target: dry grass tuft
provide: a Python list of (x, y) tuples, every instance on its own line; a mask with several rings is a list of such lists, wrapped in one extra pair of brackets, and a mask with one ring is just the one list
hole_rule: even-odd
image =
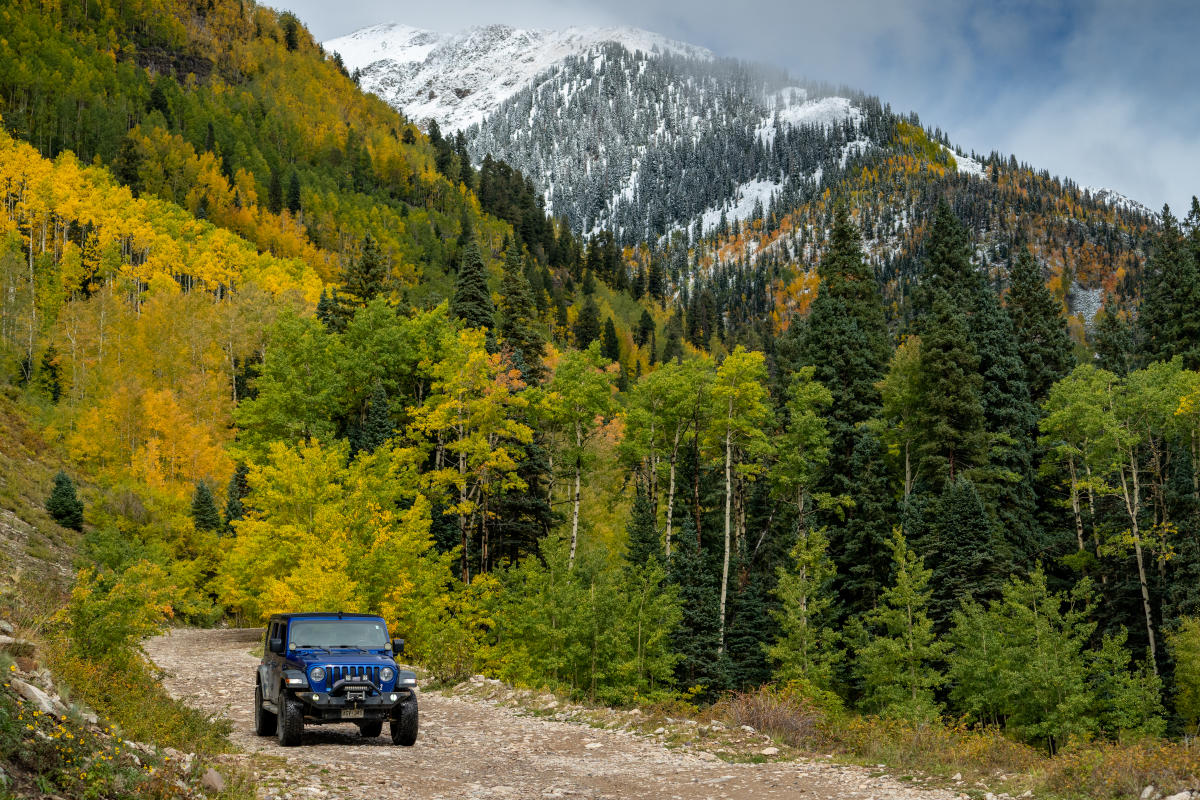
[(731, 723), (738, 726), (747, 725), (792, 747), (799, 749), (817, 749), (828, 744), (824, 715), (811, 700), (786, 688), (764, 687), (756, 691), (736, 694), (725, 700), (717, 710)]

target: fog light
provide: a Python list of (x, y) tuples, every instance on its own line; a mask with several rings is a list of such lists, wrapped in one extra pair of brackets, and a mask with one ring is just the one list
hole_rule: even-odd
[(398, 699), (398, 695), (394, 693), (390, 695), (390, 701), (395, 703)]

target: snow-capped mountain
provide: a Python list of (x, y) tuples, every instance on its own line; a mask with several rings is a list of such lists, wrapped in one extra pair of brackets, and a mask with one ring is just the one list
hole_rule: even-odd
[(557, 31), (488, 26), (449, 35), (394, 24), (371, 27), (323, 44), (359, 75), (360, 83), (417, 122), (436, 120), (443, 131), (465, 130), (469, 150), (477, 162), (490, 153), (523, 171), (542, 188), (547, 209), (583, 233), (610, 227), (624, 242), (659, 236), (673, 229), (708, 231), (762, 213), (774, 204), (814, 189), (822, 175), (842, 167), (887, 133), (877, 128), (883, 111), (873, 99), (795, 81), (779, 70), (718, 58), (705, 49), (632, 28), (569, 28)]
[(534, 77), (573, 56), (582, 55), (605, 43), (617, 43), (632, 53), (670, 54), (702, 60), (714, 58), (708, 50), (631, 27), (571, 27), (560, 30), (520, 29), (502, 25), (474, 27), (457, 34), (444, 34), (399, 24), (379, 24), (324, 43), (326, 51), (339, 53), (348, 70), (359, 70), (361, 85), (420, 123), (434, 118), (444, 130), (463, 129), (482, 122), (499, 104), (529, 84)]
[[(898, 304), (921, 268), (920, 233), (938, 198), (949, 197), (977, 236), (976, 251), (983, 271), (1003, 275), (1014, 235), (1010, 225), (1015, 214), (1046, 240), (1039, 252), (1048, 269), (1071, 272), (1070, 302), (1089, 320), (1099, 302), (1101, 281), (1115, 269), (1114, 240), (1131, 250), (1139, 247), (1129, 234), (1150, 211), (1109, 189), (1081, 189), (1001, 154), (966, 154), (939, 130), (925, 129), (915, 114), (898, 114), (879, 99), (850, 89), (797, 80), (781, 69), (722, 58), (707, 50), (633, 28), (575, 28), (530, 31), (496, 24), (449, 35), (392, 23), (375, 26), (323, 44), (359, 76), (360, 83), (422, 126), (435, 119), (444, 133), (460, 131), (477, 167), (490, 155), (518, 169), (542, 191), (545, 209), (584, 236), (609, 229), (621, 244), (652, 243), (677, 287), (707, 271), (713, 281), (733, 281), (723, 268), (778, 270), (780, 264), (813, 264), (827, 230), (831, 188), (854, 194), (859, 224), (879, 278)], [(1104, 244), (1099, 264), (1077, 273), (1060, 245), (1064, 241)], [(702, 239), (719, 246), (706, 250), (707, 267), (698, 265), (695, 244)], [(742, 244), (724, 249), (718, 243), (733, 240)]]
[(1080, 190), (1086, 192), (1094, 199), (1114, 207), (1150, 217), (1157, 218), (1157, 213), (1140, 202), (1112, 189), (1101, 187), (1084, 186)]

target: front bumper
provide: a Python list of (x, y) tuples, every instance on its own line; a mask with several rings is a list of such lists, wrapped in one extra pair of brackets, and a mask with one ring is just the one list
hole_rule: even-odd
[(401, 687), (389, 692), (378, 692), (359, 698), (342, 693), (313, 692), (309, 691), (294, 692), (293, 696), (304, 704), (304, 717), (306, 722), (318, 723), (355, 722), (391, 719), (402, 704), (417, 701), (416, 692), (410, 687)]

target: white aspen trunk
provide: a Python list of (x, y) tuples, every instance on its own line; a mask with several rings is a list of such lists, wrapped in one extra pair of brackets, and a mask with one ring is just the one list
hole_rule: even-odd
[(671, 554), (671, 550), (673, 527), (673, 510), (676, 488), (676, 470), (677, 458), (682, 432), (677, 429), (674, 439), (670, 460), (669, 475), (669, 483), (666, 514), (665, 543), (665, 554), (669, 558)]
[(1120, 472), (1123, 496), (1128, 515), (1131, 520), (1131, 532), (1133, 537), (1140, 587), (1147, 630), (1151, 661), (1154, 674), (1158, 676), (1156, 639), (1153, 627), (1151, 602), (1149, 594), (1138, 520), (1140, 512), (1140, 487), (1136, 455), (1131, 447), (1129, 454), (1129, 464), (1130, 473), (1128, 477), (1123, 466)]
[(582, 443), (582, 434), (579, 423), (575, 423), (577, 450), (575, 465), (573, 496), (572, 530), (569, 560), (569, 570), (573, 569), (574, 562), (577, 548), (580, 506)]
[(719, 638), (718, 657), (723, 653), (725, 630), (725, 617), (730, 559), (732, 486), (731, 477), (732, 447), (732, 432), (728, 427), (725, 439), (725, 498), (724, 521), (724, 548), (722, 578), (719, 607)]
[(1085, 548), (1084, 541), (1084, 533), (1079, 498), (1076, 467), (1073, 457), (1069, 462), (1070, 490), (1070, 499), (1076, 527), (1078, 549), (1081, 553)]
[(648, 479), (649, 498), (656, 530), (658, 521), (658, 484), (657, 467), (659, 460), (655, 444), (656, 428), (654, 420), (652, 419), (650, 431), (650, 439), (651, 445), (648, 460), (650, 473)]
[[(1090, 465), (1085, 458), (1083, 462), (1088, 482), (1087, 491), (1088, 498), (1089, 512), (1093, 542), (1097, 556), (1099, 558), (1100, 546), (1100, 541), (1098, 532), (1095, 526), (1096, 513), (1095, 504), (1095, 496), (1091, 481), (1092, 476)], [(1102, 585), (1107, 585), (1107, 575), (1101, 572), (1101, 581)]]
[(34, 265), (34, 233), (32, 219), (30, 225), (30, 235), (28, 257), (28, 280), (29, 288), (30, 320), (28, 332), (27, 353), (27, 363), (25, 367), (25, 380), (32, 380), (33, 367), (32, 360), (37, 319), (36, 283)]
[(912, 475), (911, 460), (911, 443), (906, 441), (904, 447), (905, 472), (904, 485), (904, 500), (907, 501), (913, 490), (914, 480)]
[[(462, 509), (466, 507), (468, 499), (465, 479), (460, 492), (460, 501), (459, 520), (461, 540), (461, 579), (464, 584), (470, 584), (470, 577), (468, 556), (469, 546), (469, 519)], [(459, 474), (465, 476), (466, 469), (465, 456), (459, 455)]]

